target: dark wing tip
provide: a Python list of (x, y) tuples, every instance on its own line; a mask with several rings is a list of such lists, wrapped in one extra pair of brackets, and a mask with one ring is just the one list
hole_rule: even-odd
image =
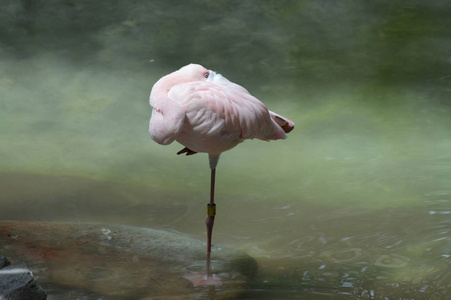
[(294, 123), (278, 116), (275, 116), (276, 120), (276, 123), (283, 129), (285, 133), (287, 133), (291, 132), (294, 128)]

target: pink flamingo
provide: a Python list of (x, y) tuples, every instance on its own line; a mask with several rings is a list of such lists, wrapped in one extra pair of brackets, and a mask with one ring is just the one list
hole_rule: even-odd
[(254, 97), (244, 88), (237, 84), (231, 82), (221, 75), (196, 64), (190, 64), (174, 72), (163, 77), (156, 82), (152, 89), (150, 96), (150, 104), (153, 108), (149, 128), (150, 134), (153, 140), (162, 145), (169, 145), (175, 140), (185, 147), (176, 154), (192, 155), (198, 152), (208, 153), (211, 172), (210, 201), (207, 210), (208, 216), (206, 221), (207, 229), (207, 253), (209, 258), (211, 250), (211, 238), (215, 215), (214, 191), (216, 167), (221, 153), (231, 149), (246, 139), (276, 140), (286, 138), (286, 133), (294, 129), (294, 122), (268, 110), (264, 104)]

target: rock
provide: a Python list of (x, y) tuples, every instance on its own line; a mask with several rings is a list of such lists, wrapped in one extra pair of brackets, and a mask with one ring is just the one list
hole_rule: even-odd
[[(98, 297), (102, 295), (135, 298), (167, 296), (195, 298), (201, 293), (205, 293), (205, 288), (193, 288), (193, 284), (185, 278), (194, 273), (205, 273), (206, 265), (206, 243), (189, 237), (180, 233), (146, 228), (94, 223), (51, 223), (29, 222), (6, 222), (0, 222), (0, 253), (26, 263), (39, 277), (39, 281), (50, 296), (62, 289), (85, 291)], [(216, 299), (238, 296), (245, 288), (247, 282), (256, 272), (257, 267), (255, 260), (243, 253), (223, 247), (212, 247), (212, 269), (214, 274), (222, 279), (223, 286), (216, 291)]]
[(1, 269), (9, 265), (10, 265), (10, 263), (7, 259), (6, 257), (2, 256), (0, 256), (0, 269)]
[(47, 297), (46, 293), (36, 283), (31, 272), (25, 264), (11, 265), (5, 257), (0, 257), (0, 299), (10, 300), (31, 299), (37, 300), (46, 299)]

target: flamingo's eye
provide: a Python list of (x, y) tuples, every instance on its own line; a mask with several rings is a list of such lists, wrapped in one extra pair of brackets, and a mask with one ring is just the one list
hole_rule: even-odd
[(209, 72), (206, 72), (203, 74), (205, 78), (208, 78), (209, 76)]

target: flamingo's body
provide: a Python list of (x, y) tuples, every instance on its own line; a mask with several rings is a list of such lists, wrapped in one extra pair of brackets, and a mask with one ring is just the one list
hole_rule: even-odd
[(221, 153), (234, 147), (246, 139), (276, 140), (286, 138), (285, 134), (295, 127), (293, 122), (268, 110), (263, 103), (253, 96), (244, 88), (228, 80), (219, 74), (195, 64), (191, 64), (163, 77), (153, 86), (150, 97), (150, 104), (153, 108), (149, 129), (152, 139), (163, 145), (168, 145), (175, 140), (191, 151), (186, 153), (201, 152), (208, 153), (210, 158), (210, 168), (214, 169)]
[[(174, 140), (186, 147), (176, 154), (185, 153), (189, 155), (201, 152), (209, 154), (211, 173), (211, 188), (209, 208), (214, 208), (214, 196), (215, 170), (221, 153), (231, 149), (246, 139), (276, 140), (286, 138), (286, 134), (294, 128), (294, 122), (268, 110), (264, 104), (250, 94), (245, 88), (231, 82), (221, 75), (196, 64), (191, 64), (163, 77), (153, 86), (150, 96), (150, 104), (153, 109), (149, 127), (149, 131), (153, 140), (160, 144), (165, 145), (171, 144)], [(214, 209), (209, 211), (207, 222), (207, 231), (208, 235), (207, 250), (208, 256), (207, 263), (209, 267), (209, 254), (211, 250), (211, 237), (214, 220)]]

